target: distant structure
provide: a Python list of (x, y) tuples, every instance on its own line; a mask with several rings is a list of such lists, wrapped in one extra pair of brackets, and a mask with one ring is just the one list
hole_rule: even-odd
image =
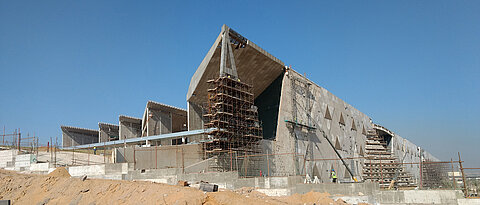
[(121, 115), (120, 117), (119, 115), (119, 139), (121, 140), (133, 138), (137, 138), (142, 136), (142, 119), (128, 116)]
[(62, 134), (62, 143), (63, 147), (67, 147), (80, 145), (87, 144), (98, 143), (99, 141), (99, 134), (98, 130), (95, 130), (82, 128), (67, 126), (61, 126)]
[(98, 142), (105, 142), (119, 140), (119, 125), (117, 125), (106, 123), (100, 122), (99, 124), (98, 122), (99, 130), (99, 138)]
[[(419, 147), (384, 127), (372, 122), (371, 118), (298, 72), (235, 31), (224, 25), (218, 36), (191, 79), (186, 98), (187, 102), (187, 110), (151, 101), (147, 104), (142, 118), (119, 116), (119, 125), (99, 124), (99, 134), (77, 128), (76, 135), (72, 130), (62, 126), (64, 147), (86, 148), (88, 143), (111, 141), (114, 145), (123, 144), (124, 148), (116, 148), (114, 154), (116, 162), (136, 162), (136, 169), (168, 168), (178, 163), (178, 151), (168, 151), (172, 146), (188, 151), (188, 160), (182, 159), (182, 169), (195, 169), (200, 172), (209, 170), (228, 171), (236, 170), (240, 176), (256, 176), (260, 173), (267, 176), (283, 176), (304, 175), (315, 176), (322, 182), (329, 182), (329, 170), (335, 169), (340, 180), (345, 181), (378, 181), (382, 187), (387, 187), (394, 178), (399, 186), (406, 187), (415, 186), (420, 176), (418, 167), (403, 167), (400, 162), (438, 161), (435, 157)], [(149, 155), (136, 155), (134, 160), (132, 152), (154, 145), (161, 150), (154, 159)], [(231, 160), (233, 155), (237, 157), (235, 163)]]

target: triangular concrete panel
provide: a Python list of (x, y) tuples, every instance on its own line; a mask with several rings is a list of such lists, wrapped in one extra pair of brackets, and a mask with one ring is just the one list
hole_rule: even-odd
[(357, 129), (355, 124), (355, 120), (353, 118), (352, 121), (352, 125), (351, 130), (355, 130), (356, 132)]
[(339, 139), (340, 138), (336, 137), (336, 141), (334, 147), (335, 145), (335, 149), (340, 150), (341, 150), (342, 146), (341, 148), (341, 145), (339, 141)]
[(362, 133), (363, 135), (367, 135), (366, 129), (365, 128), (363, 124), (362, 129)]
[(327, 119), (332, 120), (332, 117), (329, 110), (328, 106), (327, 104), (326, 112), (324, 117)]
[(340, 124), (345, 125), (345, 121), (343, 115), (343, 113), (341, 113), (339, 122)]

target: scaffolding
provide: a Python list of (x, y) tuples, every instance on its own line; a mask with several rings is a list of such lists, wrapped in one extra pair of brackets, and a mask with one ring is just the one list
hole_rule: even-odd
[(205, 128), (217, 128), (213, 131), (207, 133), (207, 139), (205, 143), (205, 152), (212, 152), (238, 151), (252, 153), (257, 152), (255, 148), (258, 141), (262, 140), (262, 128), (261, 123), (258, 119), (258, 113), (257, 108), (254, 104), (254, 96), (252, 93), (252, 86), (237, 79), (236, 80), (227, 76), (223, 76), (216, 79), (207, 81), (209, 85), (206, 112), (204, 116), (205, 122), (204, 124)]
[(382, 135), (376, 130), (368, 130), (365, 151), (366, 156), (363, 171), (363, 179), (379, 183), (381, 188), (389, 188), (394, 185), (399, 189), (409, 189), (418, 186), (413, 182), (412, 177), (405, 169), (403, 162), (398, 162), (398, 158), (394, 156), (389, 148), (387, 140), (384, 135)]

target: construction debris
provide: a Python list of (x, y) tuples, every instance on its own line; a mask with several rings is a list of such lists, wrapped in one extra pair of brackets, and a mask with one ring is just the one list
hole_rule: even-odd
[(200, 183), (200, 187), (199, 189), (206, 192), (217, 192), (218, 190), (218, 185), (214, 184), (207, 183), (203, 182), (204, 183)]

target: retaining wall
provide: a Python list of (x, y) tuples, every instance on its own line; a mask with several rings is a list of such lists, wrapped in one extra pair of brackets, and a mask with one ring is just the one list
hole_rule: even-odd
[(15, 158), (18, 152), (18, 150), (4, 150), (0, 151), (0, 168), (12, 167), (14, 166)]

